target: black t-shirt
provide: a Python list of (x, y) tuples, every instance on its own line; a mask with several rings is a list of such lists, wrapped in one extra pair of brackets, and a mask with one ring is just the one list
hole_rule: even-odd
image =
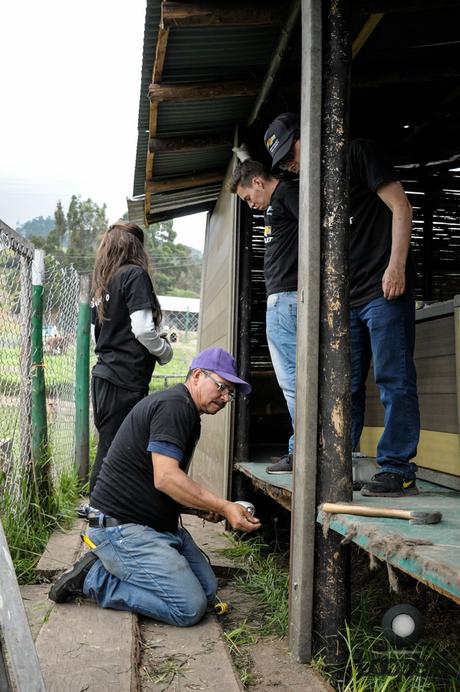
[(135, 523), (149, 526), (159, 531), (176, 531), (178, 526), (179, 506), (172, 498), (155, 488), (151, 451), (147, 451), (149, 443), (155, 441), (169, 442), (180, 448), (185, 456), (179, 467), (186, 472), (201, 431), (199, 413), (187, 388), (182, 383), (172, 388), (151, 395), (145, 398), (134, 407), (123, 422), (116, 435), (105, 458), (94, 489), (91, 495), (91, 504), (110, 516), (114, 517), (125, 523)]
[(113, 384), (129, 390), (146, 392), (155, 366), (156, 359), (135, 337), (131, 328), (130, 314), (138, 310), (151, 308), (155, 316), (155, 305), (153, 287), (149, 275), (141, 267), (133, 265), (124, 265), (111, 281), (106, 295), (105, 318), (101, 324), (97, 318), (96, 307), (92, 305), (92, 321), (95, 326), (95, 330), (97, 362), (92, 371), (93, 375), (107, 380)]
[(265, 213), (265, 219), (264, 240), (265, 244), (264, 273), (267, 297), (274, 293), (297, 290), (298, 272), (298, 228), (299, 206), (299, 189), (298, 182), (290, 181), (280, 181), (272, 195), (269, 206)]
[[(358, 139), (350, 142), (350, 307), (357, 307), (365, 304), (371, 300), (383, 295), (381, 281), (390, 259), (392, 240), (392, 212), (375, 192), (381, 185), (397, 180), (394, 169), (372, 140)], [(414, 281), (414, 268), (412, 259), (409, 251), (406, 267), (406, 293), (412, 292)]]

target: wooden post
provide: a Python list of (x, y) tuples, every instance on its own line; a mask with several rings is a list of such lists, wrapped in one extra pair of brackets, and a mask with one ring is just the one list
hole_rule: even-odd
[(302, 164), (300, 182), (298, 299), (296, 387), (295, 442), (292, 502), (289, 613), (289, 646), (296, 660), (303, 663), (310, 661), (312, 648), (312, 615), (316, 497), (318, 374), (320, 261), (320, 236), (321, 226), (320, 203), (321, 131), (321, 27), (322, 23), (321, 0), (302, 0), (302, 75), (301, 114), (301, 156)]
[(89, 361), (90, 339), (90, 279), (89, 274), (80, 275), (80, 297), (77, 334), (76, 357), (76, 372), (75, 405), (76, 410), (75, 421), (75, 447), (76, 465), (79, 479), (83, 482), (88, 481), (89, 465)]
[[(0, 550), (1, 558), (0, 581), (0, 632), (5, 643), (13, 679), (16, 685), (15, 689), (22, 691), (30, 690), (30, 692), (46, 692), (36, 651), (27, 619), (8, 545), (0, 519)], [(0, 660), (0, 685), (2, 681), (2, 664)], [(3, 675), (5, 679), (5, 669)], [(4, 687), (0, 687), (3, 692)]]
[[(349, 12), (348, 0), (326, 0), (323, 4), (323, 98), (322, 103), (321, 230), (321, 283), (318, 434), (317, 502), (333, 501), (350, 501), (352, 497), (351, 448), (351, 370), (349, 332), (349, 274), (348, 270), (349, 226), (349, 197), (347, 167), (349, 85), (351, 64)], [(315, 555), (315, 650), (322, 650), (328, 663), (342, 663), (346, 654), (345, 642), (340, 635), (349, 611), (349, 546), (341, 546), (341, 536), (331, 530), (325, 539), (321, 527), (317, 524)]]

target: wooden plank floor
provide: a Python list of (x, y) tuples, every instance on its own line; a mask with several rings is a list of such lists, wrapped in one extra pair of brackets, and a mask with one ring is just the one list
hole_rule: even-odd
[[(410, 524), (407, 520), (367, 517), (341, 514), (330, 516), (329, 528), (347, 537), (372, 554), (414, 577), (460, 604), (460, 493), (419, 479), (417, 483), (420, 492), (417, 496), (398, 498), (378, 498), (364, 497), (358, 492), (353, 493), (356, 504), (424, 511), (440, 511), (444, 517), (439, 524), (429, 525)], [(292, 489), (292, 474), (272, 475), (265, 473), (266, 462), (237, 463), (236, 468), (250, 478), (255, 487), (262, 490), (289, 509)], [(324, 516), (319, 512), (317, 521), (324, 524)]]

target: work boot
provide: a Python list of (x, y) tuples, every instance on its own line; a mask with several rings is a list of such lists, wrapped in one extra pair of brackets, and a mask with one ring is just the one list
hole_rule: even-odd
[(66, 601), (73, 600), (79, 596), (84, 596), (83, 591), (83, 587), (86, 576), (93, 565), (98, 558), (91, 550), (80, 558), (70, 569), (63, 573), (53, 585), (49, 592), (49, 598), (57, 603), (61, 603)]
[(266, 472), (269, 474), (275, 474), (292, 473), (293, 467), (293, 454), (287, 454), (282, 456), (279, 460), (272, 464), (266, 467)]
[(388, 472), (381, 472), (374, 475), (371, 480), (365, 482), (361, 490), (362, 496), (381, 497), (399, 497), (409, 495), (415, 495), (419, 492), (416, 486), (414, 479), (407, 479), (403, 476), (399, 474)]

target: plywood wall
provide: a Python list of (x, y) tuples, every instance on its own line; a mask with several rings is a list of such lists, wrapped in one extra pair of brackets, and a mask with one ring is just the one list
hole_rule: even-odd
[[(202, 289), (200, 308), (199, 349), (217, 346), (232, 352), (234, 340), (236, 257), (236, 197), (226, 189), (233, 165), (228, 171), (220, 196), (208, 221), (203, 264)], [(193, 459), (191, 474), (194, 479), (220, 495), (227, 496), (229, 491), (231, 431), (232, 427), (232, 404), (228, 404), (226, 408), (214, 416), (202, 415), (202, 435)]]

